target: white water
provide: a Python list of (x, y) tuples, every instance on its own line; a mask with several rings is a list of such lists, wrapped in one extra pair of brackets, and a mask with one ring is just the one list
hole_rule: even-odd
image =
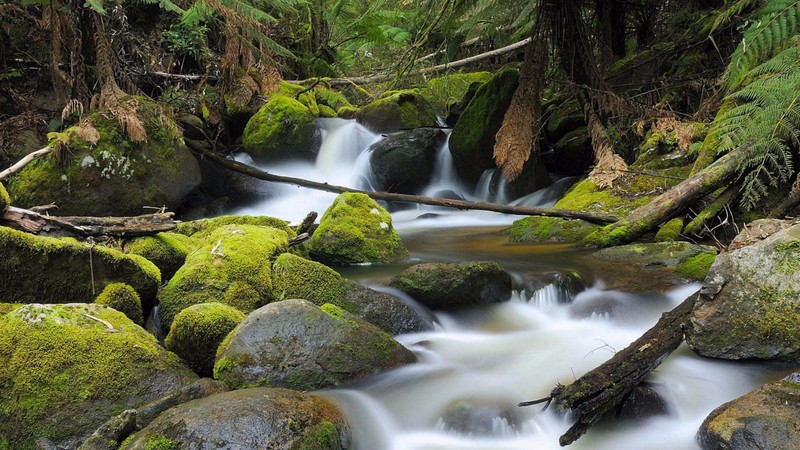
[[(549, 411), (539, 414), (540, 406), (517, 408), (517, 402), (545, 397), (557, 383), (567, 384), (608, 359), (614, 351), (622, 349), (658, 320), (659, 315), (684, 299), (698, 286), (685, 286), (664, 294), (639, 295), (602, 289), (598, 284), (567, 301), (566, 294), (551, 284), (528, 294), (517, 293), (509, 302), (460, 315), (438, 314), (439, 327), (434, 331), (397, 337), (417, 354), (419, 362), (373, 379), (351, 389), (324, 392), (342, 406), (349, 417), (356, 450), (558, 449), (558, 437), (569, 428), (572, 422)], [(697, 450), (694, 436), (701, 422), (713, 408), (779, 376), (780, 369), (741, 363), (727, 363), (699, 358), (684, 346), (672, 354), (648, 379), (669, 405), (669, 415), (636, 422), (607, 421), (596, 426), (569, 448), (573, 449), (610, 450)], [(429, 239), (411, 255), (413, 261), (494, 259), (502, 262), (520, 287), (533, 275), (546, 272), (551, 261), (560, 259), (558, 255), (540, 259), (534, 253), (517, 255), (502, 245), (472, 248), (455, 244), (469, 238), (439, 239), (453, 227), (508, 225), (518, 217), (486, 212), (455, 212), (440, 208), (422, 207), (393, 213), (394, 224), (406, 241), (427, 234)], [(335, 119), (323, 122), (325, 140), (315, 165), (298, 163), (268, 167), (269, 172), (364, 189), (369, 185), (368, 153), (365, 149), (380, 138), (354, 123)], [(299, 222), (311, 209), (322, 214), (336, 195), (289, 186), (276, 186), (272, 198), (235, 213), (269, 215)], [(457, 182), (446, 145), (440, 151), (436, 175), (424, 194), (453, 191), (467, 199), (496, 200), (485, 195), (486, 184), (471, 192)], [(506, 412), (488, 416), (457, 432), (445, 419), (446, 413), (461, 401)], [(551, 206), (569, 183), (564, 181), (514, 202), (531, 206)], [(367, 280), (386, 279), (391, 267), (376, 275), (362, 274)], [(425, 212), (436, 212), (435, 219), (417, 219)], [(586, 280), (597, 274), (583, 274)]]

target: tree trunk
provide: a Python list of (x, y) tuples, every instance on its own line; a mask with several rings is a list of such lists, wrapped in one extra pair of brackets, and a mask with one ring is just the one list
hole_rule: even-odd
[(727, 154), (709, 166), (655, 198), (647, 204), (631, 212), (626, 218), (593, 233), (584, 240), (584, 244), (606, 247), (630, 242), (642, 234), (656, 227), (683, 212), (694, 202), (703, 196), (720, 188), (735, 177), (740, 166), (750, 153), (749, 147), (742, 147)]
[(362, 193), (376, 200), (384, 201), (432, 205), (464, 210), (484, 210), (508, 214), (553, 217), (584, 220), (591, 223), (605, 224), (614, 222), (620, 219), (613, 216), (604, 214), (596, 214), (579, 211), (504, 205), (486, 202), (472, 202), (454, 199), (447, 199), (405, 194), (366, 191), (297, 178), (274, 175), (250, 166), (231, 160), (225, 159), (207, 150), (196, 141), (186, 140), (187, 147), (200, 157), (205, 158), (222, 167), (257, 179), (273, 182), (293, 184), (312, 189), (335, 193), (353, 192)]
[(0, 219), (0, 225), (7, 226), (34, 234), (58, 237), (68, 236), (81, 238), (103, 236), (123, 237), (127, 238), (154, 234), (175, 229), (178, 223), (173, 220), (173, 213), (160, 213), (130, 217), (56, 217), (43, 215), (30, 210), (9, 206)]
[[(610, 360), (579, 378), (568, 386), (557, 385), (546, 400), (551, 401), (558, 407), (570, 411), (577, 416), (577, 422), (558, 440), (561, 446), (569, 445), (579, 438), (606, 414), (615, 410), (638, 384), (642, 382), (664, 359), (680, 345), (683, 340), (683, 325), (689, 318), (696, 298), (698, 294), (694, 294), (672, 310), (664, 314), (658, 322), (643, 335), (623, 350), (615, 354)], [(522, 402), (521, 406), (543, 402), (542, 401)]]

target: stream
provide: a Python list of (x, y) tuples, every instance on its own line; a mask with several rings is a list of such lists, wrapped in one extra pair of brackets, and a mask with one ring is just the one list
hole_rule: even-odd
[[(435, 313), (435, 330), (395, 337), (417, 355), (419, 362), (341, 389), (320, 392), (341, 406), (349, 418), (355, 450), (558, 449), (558, 438), (573, 422), (540, 406), (517, 408), (517, 402), (546, 397), (557, 383), (568, 384), (631, 343), (658, 320), (660, 314), (671, 309), (699, 288), (699, 284), (686, 284), (626, 266), (593, 259), (590, 251), (563, 245), (533, 245), (509, 244), (503, 230), (519, 217), (479, 211), (462, 212), (432, 207), (417, 207), (392, 212), (393, 224), (410, 250), (410, 259), (402, 264), (340, 268), (342, 275), (381, 291), (386, 281), (410, 264), (433, 261), (450, 262), (489, 260), (498, 262), (513, 276), (515, 292), (506, 303), (464, 311)], [(712, 409), (788, 372), (778, 365), (726, 362), (700, 358), (683, 344), (648, 379), (655, 391), (666, 401), (668, 413), (647, 419), (602, 421), (569, 448), (573, 449), (698, 450), (694, 437), (702, 421)], [(272, 173), (361, 188), (370, 188), (368, 146), (382, 138), (351, 121), (327, 118), (321, 122), (324, 140), (316, 163), (295, 163), (268, 167)], [(257, 204), (237, 210), (235, 214), (268, 215), (298, 222), (310, 211), (324, 212), (336, 195), (285, 185), (269, 185), (270, 196)], [(468, 200), (505, 202), (502, 183), (489, 172), (473, 192), (457, 183), (446, 144), (440, 150), (435, 177), (423, 195), (452, 190)], [(559, 180), (552, 186), (513, 202), (528, 206), (552, 206), (574, 180)], [(248, 162), (246, 154), (236, 158)]]

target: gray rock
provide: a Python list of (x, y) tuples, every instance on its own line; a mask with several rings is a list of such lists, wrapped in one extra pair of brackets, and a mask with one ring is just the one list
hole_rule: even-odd
[[(752, 244), (719, 255), (711, 268), (695, 305), (687, 331), (687, 341), (694, 351), (704, 356), (728, 359), (756, 359), (779, 360), (797, 363), (800, 359), (800, 225), (794, 225), (760, 240), (753, 240)], [(747, 241), (739, 238), (738, 243)]]
[(468, 306), (486, 305), (506, 301), (510, 298), (512, 281), (510, 276), (499, 264), (492, 262), (471, 262), (462, 264), (446, 263), (432, 263), (418, 264), (410, 267), (399, 274), (388, 284), (399, 289), (429, 308), (436, 309), (444, 309)]
[(796, 450), (800, 441), (800, 372), (796, 372), (781, 380), (761, 387), (715, 409), (705, 420), (698, 431), (697, 440), (704, 449), (709, 450), (723, 449), (742, 450)]
[(381, 191), (411, 194), (416, 194), (432, 180), (438, 150), (446, 136), (440, 129), (421, 128), (390, 135), (372, 146), (371, 151), (370, 163), (376, 189)]
[(355, 381), (415, 361), (414, 355), (382, 330), (332, 304), (325, 304), (321, 308), (306, 300), (286, 300), (267, 305), (251, 313), (228, 337), (219, 350), (214, 371), (215, 377), (233, 388), (257, 386), (276, 386), (302, 390), (315, 390)]
[(342, 412), (332, 403), (324, 398), (285, 389), (269, 388), (254, 388), (223, 393), (182, 404), (165, 412), (149, 425), (134, 435), (124, 448), (128, 450), (142, 450), (159, 442), (166, 444), (179, 443), (182, 450), (258, 450), (262, 449), (281, 450), (304, 448), (319, 450), (334, 450), (350, 448), (350, 431)]

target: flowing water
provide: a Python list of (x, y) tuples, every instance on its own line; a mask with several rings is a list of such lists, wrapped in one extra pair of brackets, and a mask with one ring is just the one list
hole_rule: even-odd
[[(351, 423), (356, 450), (520, 449), (559, 449), (558, 437), (570, 427), (570, 420), (540, 406), (517, 408), (517, 402), (545, 397), (557, 383), (568, 384), (624, 348), (656, 322), (661, 313), (674, 307), (699, 287), (593, 259), (586, 251), (560, 245), (509, 245), (502, 230), (518, 217), (485, 212), (455, 212), (426, 206), (393, 212), (394, 224), (409, 247), (411, 259), (403, 264), (342, 269), (343, 275), (376, 288), (406, 266), (417, 262), (495, 260), (513, 275), (515, 290), (509, 302), (473, 310), (438, 314), (434, 331), (398, 336), (399, 341), (414, 351), (420, 361), (347, 388), (324, 392), (344, 409)], [(668, 414), (644, 420), (606, 420), (570, 447), (576, 449), (655, 450), (699, 449), (693, 438), (700, 424), (712, 409), (766, 382), (779, 378), (787, 371), (780, 366), (720, 362), (697, 357), (684, 345), (671, 355), (648, 379), (668, 405)], [(381, 139), (353, 122), (334, 119), (323, 121), (324, 141), (316, 164), (294, 164), (269, 168), (270, 172), (361, 188), (370, 188), (367, 146)], [(310, 210), (324, 212), (336, 195), (281, 185), (270, 199), (240, 210), (238, 214), (265, 214), (299, 222)], [(499, 178), (488, 173), (475, 192), (465, 188), (456, 181), (446, 144), (440, 151), (436, 175), (425, 194), (451, 190), (467, 199), (504, 201), (502, 184), (489, 187), (489, 180)], [(530, 206), (552, 206), (572, 180), (559, 180), (554, 186), (515, 201)]]

